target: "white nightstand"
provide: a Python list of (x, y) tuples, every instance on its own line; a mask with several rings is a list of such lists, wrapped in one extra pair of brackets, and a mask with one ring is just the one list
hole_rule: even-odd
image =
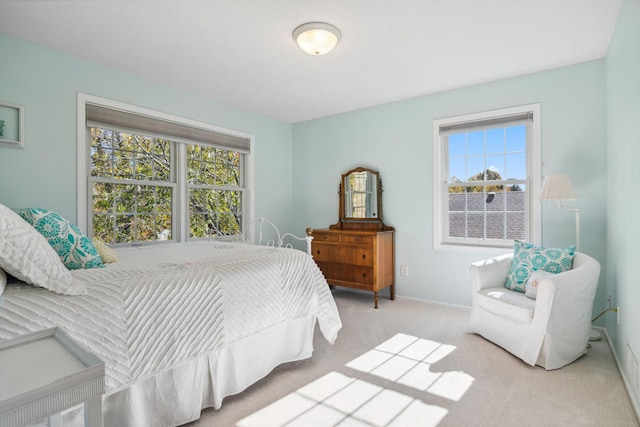
[(49, 416), (50, 425), (59, 425), (61, 421), (60, 412), (84, 402), (85, 426), (102, 426), (102, 395), (104, 391), (104, 362), (87, 352), (75, 343), (58, 327), (28, 334), (0, 343), (0, 426), (19, 426), (37, 421)]

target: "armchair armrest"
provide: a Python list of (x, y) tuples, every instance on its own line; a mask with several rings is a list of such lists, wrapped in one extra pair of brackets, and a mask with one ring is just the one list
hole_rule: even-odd
[[(561, 331), (568, 336), (587, 336), (590, 329), (593, 303), (597, 287), (600, 270), (600, 265), (596, 260), (584, 254), (576, 253), (572, 270), (557, 274), (547, 279), (553, 282), (555, 286), (549, 329), (557, 332)], [(570, 323), (565, 319), (571, 319)], [(572, 324), (573, 330), (569, 329)]]
[(563, 366), (567, 363), (574, 360), (585, 352), (589, 338), (593, 303), (600, 271), (600, 265), (596, 260), (584, 254), (576, 253), (572, 270), (551, 276), (540, 282), (534, 313), (534, 323), (539, 316), (549, 316), (546, 325), (546, 338), (541, 355), (544, 359), (544, 365), (546, 369), (555, 369)]
[(470, 264), (470, 274), (473, 294), (475, 294), (481, 290), (487, 288), (503, 286), (505, 284), (512, 258), (512, 253), (503, 255), (480, 261)]

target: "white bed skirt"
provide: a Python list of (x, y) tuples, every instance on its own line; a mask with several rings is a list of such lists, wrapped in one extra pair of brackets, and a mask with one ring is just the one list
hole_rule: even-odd
[[(311, 357), (313, 349), (313, 333), (316, 320), (315, 315), (284, 322), (237, 341), (222, 350), (213, 351), (207, 355), (182, 363), (171, 369), (140, 380), (128, 387), (103, 396), (104, 427), (176, 426), (198, 419), (203, 408), (220, 408), (225, 397), (241, 392), (254, 383), (268, 375), (277, 365)], [(82, 407), (78, 407), (63, 416), (63, 425), (82, 425)]]

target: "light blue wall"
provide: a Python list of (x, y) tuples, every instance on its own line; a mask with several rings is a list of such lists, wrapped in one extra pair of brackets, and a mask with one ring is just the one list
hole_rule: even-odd
[[(607, 250), (608, 260), (607, 291), (612, 293), (614, 306), (621, 305), (619, 326), (614, 313), (607, 315), (606, 327), (615, 344), (616, 352), (624, 367), (626, 363), (626, 343), (630, 346), (638, 359), (640, 357), (640, 284), (636, 268), (640, 258), (640, 224), (637, 220), (640, 203), (639, 195), (640, 169), (638, 162), (640, 158), (640, 0), (624, 0), (613, 38), (610, 44), (606, 60), (608, 129), (608, 168), (609, 172), (608, 193), (608, 231)], [(636, 392), (633, 396), (636, 408), (640, 408), (640, 395)]]
[(268, 217), (288, 230), (291, 219), (292, 187), (291, 159), (292, 155), (292, 125), (224, 105), (194, 93), (189, 93), (152, 82), (118, 70), (106, 67), (0, 34), (0, 100), (22, 104), (25, 110), (25, 150), (0, 148), (0, 202), (10, 207), (44, 207), (55, 211), (72, 220), (76, 221), (76, 163), (77, 91), (115, 100), (253, 134), (255, 138), (256, 178), (256, 215)]
[[(0, 34), (0, 99), (25, 105), (25, 150), (0, 148), (0, 202), (11, 207), (40, 206), (50, 208), (74, 220), (76, 216), (76, 96), (79, 91), (255, 134), (256, 174), (256, 213), (274, 220), (291, 231), (325, 227), (338, 219), (338, 179), (343, 172), (358, 165), (379, 169), (384, 183), (384, 221), (396, 228), (396, 265), (409, 265), (409, 277), (397, 277), (398, 294), (469, 306), (470, 302), (467, 265), (490, 254), (435, 251), (432, 246), (432, 125), (433, 119), (530, 103), (541, 103), (543, 174), (568, 173), (575, 184), (579, 198), (575, 204), (582, 212), (582, 250), (598, 259), (603, 267), (594, 313), (604, 310), (606, 294), (613, 292), (614, 305), (621, 304), (621, 325), (617, 326), (614, 315), (605, 316), (606, 326), (620, 358), (624, 358), (626, 342), (640, 356), (640, 289), (633, 270), (640, 255), (637, 245), (640, 224), (632, 219), (640, 208), (637, 186), (640, 178), (640, 61), (640, 0), (625, 0), (606, 60), (592, 62), (412, 99), (292, 125), (221, 104), (197, 94), (185, 92)], [(573, 216), (550, 205), (543, 205), (543, 244), (564, 247), (574, 241)]]
[[(579, 198), (575, 204), (582, 212), (582, 251), (590, 254), (605, 264), (606, 169), (605, 74), (604, 60), (583, 64), (397, 102), (294, 125), (294, 220), (299, 228), (306, 226), (322, 228), (336, 222), (338, 215), (338, 184), (341, 173), (359, 164), (379, 170), (384, 184), (383, 207), (385, 223), (396, 228), (396, 266), (405, 265), (409, 266), (409, 277), (400, 277), (396, 267), (397, 294), (468, 306), (471, 301), (468, 274), (468, 263), (486, 258), (489, 254), (437, 251), (433, 249), (432, 156), (432, 128), (434, 119), (532, 103), (541, 103), (543, 174), (567, 173), (575, 185)], [(543, 244), (550, 246), (567, 246), (575, 242), (574, 216), (571, 212), (558, 210), (554, 203), (543, 207)]]

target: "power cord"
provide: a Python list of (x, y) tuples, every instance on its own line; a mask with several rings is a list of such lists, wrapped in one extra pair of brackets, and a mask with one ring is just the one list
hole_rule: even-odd
[[(606, 313), (609, 311), (611, 311), (618, 312), (618, 308), (614, 308), (610, 307), (603, 311), (592, 320), (592, 324), (594, 322), (601, 317)], [(598, 338), (592, 338), (589, 340), (599, 340), (600, 338), (599, 332), (598, 334), (596, 331), (597, 337)], [(587, 348), (591, 348), (591, 344), (589, 342), (587, 345)]]
[(616, 308), (610, 308), (606, 309), (597, 316), (592, 320), (592, 324), (594, 322), (602, 316), (609, 311), (613, 311), (616, 312), (619, 310)]

